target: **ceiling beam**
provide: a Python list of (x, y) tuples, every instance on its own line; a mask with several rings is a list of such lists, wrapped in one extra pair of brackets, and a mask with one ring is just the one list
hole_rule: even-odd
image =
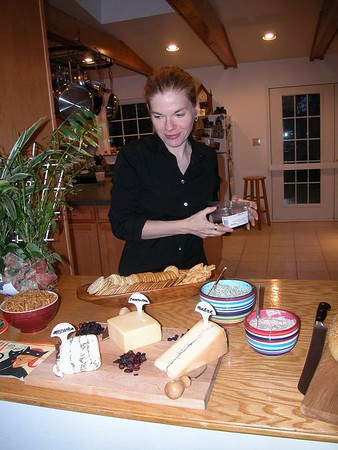
[(128, 47), (123, 41), (117, 40), (107, 34), (97, 30), (81, 22), (73, 17), (66, 14), (60, 10), (47, 4), (45, 11), (47, 34), (48, 38), (64, 45), (66, 42), (96, 49), (102, 54), (112, 59), (114, 63), (118, 65), (146, 76), (150, 75), (154, 70)]
[(216, 14), (211, 7), (207, 0), (167, 0), (167, 2), (188, 24), (217, 57), (224, 66), (226, 68), (237, 67), (237, 63), (235, 58), (227, 35), (223, 25), (219, 20)]
[(337, 32), (338, 26), (338, 0), (324, 0), (322, 8), (319, 17), (310, 55), (310, 61), (314, 61), (316, 59), (324, 59), (324, 56), (332, 41), (334, 37)]

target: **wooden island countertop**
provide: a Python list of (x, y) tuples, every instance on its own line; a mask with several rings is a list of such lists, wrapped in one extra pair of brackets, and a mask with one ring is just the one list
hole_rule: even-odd
[[(302, 370), (309, 345), (317, 306), (320, 301), (325, 301), (331, 304), (331, 309), (326, 320), (328, 327), (333, 316), (338, 313), (337, 295), (338, 291), (338, 281), (318, 281), (276, 280), (247, 280), (265, 287), (264, 306), (290, 310), (301, 318), (301, 329), (299, 338), (293, 350), (285, 356), (274, 358), (266, 358), (254, 352), (247, 343), (244, 330), (244, 322), (228, 327), (229, 339), (229, 352), (224, 356), (206, 409), (198, 410), (148, 404), (74, 393), (63, 395), (56, 391), (26, 385), (18, 380), (7, 378), (0, 378), (0, 400), (10, 402), (133, 420), (219, 431), (338, 443), (338, 427), (332, 424), (304, 417), (299, 408), (304, 397), (297, 389), (297, 383)], [(58, 288), (61, 298), (61, 305), (57, 315), (44, 331), (30, 335), (21, 333), (10, 326), (0, 337), (5, 341), (53, 342), (49, 334), (56, 323), (69, 322), (76, 326), (81, 322), (90, 321), (106, 322), (108, 318), (118, 314), (120, 306), (105, 307), (79, 300), (76, 293), (78, 287), (93, 281), (97, 277), (87, 276), (60, 276)], [(199, 299), (198, 294), (181, 300), (175, 298), (169, 299), (169, 293), (162, 303), (158, 302), (147, 306), (147, 312), (158, 320), (165, 327), (189, 328), (199, 319), (194, 310)]]

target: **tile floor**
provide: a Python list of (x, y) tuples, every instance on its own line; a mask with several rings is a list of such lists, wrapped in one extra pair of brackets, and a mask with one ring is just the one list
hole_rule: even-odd
[(286, 279), (305, 279), (338, 280), (338, 221), (331, 222), (295, 222), (273, 223), (269, 226), (263, 223), (262, 230), (254, 228), (249, 231), (242, 229), (235, 230), (233, 235), (223, 236), (222, 264), (227, 266), (227, 276), (238, 278), (258, 278), (269, 279), (273, 278)]

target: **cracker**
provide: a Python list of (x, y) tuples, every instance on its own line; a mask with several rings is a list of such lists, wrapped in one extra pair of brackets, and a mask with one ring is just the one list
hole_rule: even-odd
[(87, 292), (91, 295), (95, 294), (102, 286), (104, 284), (104, 280), (105, 280), (103, 276), (101, 276), (92, 283), (90, 285), (87, 289)]
[(164, 272), (168, 272), (169, 271), (173, 272), (176, 276), (177, 278), (179, 275), (179, 270), (176, 266), (172, 265), (168, 266), (164, 269)]

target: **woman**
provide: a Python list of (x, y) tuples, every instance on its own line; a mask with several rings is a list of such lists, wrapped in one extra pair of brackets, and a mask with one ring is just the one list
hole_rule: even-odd
[(145, 87), (145, 95), (154, 129), (155, 134), (131, 143), (122, 149), (117, 158), (114, 170), (114, 179), (109, 216), (114, 236), (126, 241), (120, 262), (119, 271), (121, 275), (150, 271), (162, 271), (167, 265), (175, 265), (181, 269), (189, 268), (198, 263), (207, 263), (203, 248), (203, 238), (211, 236), (219, 236), (232, 231), (222, 225), (215, 225), (206, 218), (217, 208), (207, 206), (210, 201), (217, 200), (220, 182), (218, 172), (216, 152), (209, 147), (193, 140), (191, 133), (199, 111), (194, 81), (188, 73), (177, 67), (163, 67), (150, 76)]

